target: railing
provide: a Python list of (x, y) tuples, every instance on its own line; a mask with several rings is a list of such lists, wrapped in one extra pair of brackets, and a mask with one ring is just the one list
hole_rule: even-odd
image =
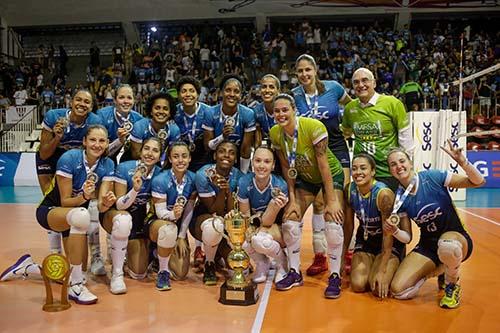
[[(35, 106), (32, 110), (23, 115), (18, 121), (9, 128), (4, 131), (0, 134), (0, 152), (14, 152), (18, 151), (20, 146), (31, 133), (37, 126), (40, 122), (39, 109)], [(16, 108), (30, 107), (28, 106), (18, 106)]]

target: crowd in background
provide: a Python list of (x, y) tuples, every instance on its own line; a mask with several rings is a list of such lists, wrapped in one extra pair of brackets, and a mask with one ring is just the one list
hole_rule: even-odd
[[(210, 105), (216, 104), (218, 99), (217, 82), (223, 74), (234, 73), (242, 77), (247, 90), (242, 104), (251, 105), (259, 100), (257, 85), (258, 80), (264, 73), (273, 73), (280, 79), (284, 92), (298, 85), (293, 68), (293, 58), (302, 53), (312, 54), (317, 60), (321, 79), (333, 79), (343, 84), (349, 94), (354, 97), (351, 81), (352, 74), (358, 67), (367, 67), (376, 75), (378, 92), (394, 95), (404, 100), (410, 95), (412, 102), (405, 103), (410, 110), (458, 108), (458, 86), (450, 84), (459, 78), (461, 61), (463, 65), (462, 76), (467, 76), (494, 65), (500, 58), (500, 31), (485, 31), (469, 26), (464, 29), (445, 22), (437, 23), (430, 31), (410, 30), (406, 25), (400, 32), (382, 24), (347, 26), (343, 27), (304, 21), (300, 23), (277, 25), (273, 30), (269, 27), (261, 34), (246, 26), (211, 26), (197, 30), (186, 26), (186, 32), (175, 35), (148, 35), (141, 45), (130, 45), (119, 42), (113, 47), (111, 60), (105, 59), (94, 42), (89, 47), (89, 59), (86, 71), (86, 82), (70, 85), (71, 74), (67, 68), (68, 57), (63, 46), (39, 46), (36, 58), (21, 61), (16, 67), (3, 63), (0, 68), (0, 109), (8, 105), (41, 104), (45, 109), (67, 107), (73, 90), (85, 84), (94, 92), (99, 106), (112, 104), (116, 86), (121, 83), (132, 84), (136, 93), (137, 110), (141, 111), (144, 102), (153, 92), (166, 91), (176, 96), (175, 83), (181, 75), (191, 75), (203, 82), (199, 100)], [(495, 114), (500, 83), (499, 70), (479, 79), (467, 82), (463, 87), (464, 107), (469, 113)], [(463, 52), (461, 55), (461, 40), (463, 36)]]

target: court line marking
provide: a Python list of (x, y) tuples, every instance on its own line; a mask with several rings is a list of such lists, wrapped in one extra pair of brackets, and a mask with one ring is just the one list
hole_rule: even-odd
[(488, 218), (482, 216), (477, 214), (473, 213), (461, 208), (456, 208), (459, 210), (466, 213), (467, 214), (469, 214), (484, 220), (495, 225), (500, 226), (500, 223), (497, 222)]
[(268, 302), (274, 279), (276, 273), (276, 269), (272, 269), (268, 275), (262, 296), (261, 297), (255, 319), (251, 331), (253, 333), (257, 333), (261, 332), (263, 321), (265, 315)]

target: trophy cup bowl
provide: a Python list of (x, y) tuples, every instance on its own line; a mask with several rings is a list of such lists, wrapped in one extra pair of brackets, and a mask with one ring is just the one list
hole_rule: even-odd
[[(255, 283), (245, 277), (244, 272), (250, 265), (250, 259), (248, 255), (241, 247), (245, 241), (245, 236), (248, 226), (248, 221), (242, 217), (237, 210), (235, 216), (227, 217), (224, 221), (225, 229), (228, 235), (221, 233), (232, 249), (227, 258), (228, 265), (234, 272), (233, 276), (225, 281), (220, 290), (220, 295), (219, 302), (223, 304), (232, 305), (250, 305), (255, 304), (259, 296)], [(214, 229), (217, 230), (214, 221), (213, 222)]]
[[(42, 308), (44, 311), (51, 312), (56, 312), (65, 310), (71, 307), (68, 301), (68, 286), (71, 270), (70, 265), (65, 256), (58, 254), (51, 254), (45, 258), (42, 265), (41, 274), (44, 281), (46, 292), (46, 301)], [(51, 283), (53, 280), (62, 284), (60, 301), (54, 299)]]

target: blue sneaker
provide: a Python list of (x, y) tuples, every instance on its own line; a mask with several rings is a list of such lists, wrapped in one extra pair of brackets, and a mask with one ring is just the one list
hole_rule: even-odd
[(335, 299), (339, 297), (340, 297), (341, 289), (341, 279), (337, 273), (332, 273), (329, 278), (329, 282), (327, 287), (325, 290), (324, 294), (325, 298)]
[(170, 274), (168, 271), (162, 270), (164, 271), (160, 271), (157, 276), (156, 287), (157, 290), (162, 291), (170, 290), (171, 289), (170, 282)]
[(299, 286), (303, 286), (303, 281), (302, 274), (299, 270), (299, 273), (296, 272), (295, 269), (291, 268), (290, 270), (284, 278), (276, 283), (276, 290), (283, 291), (291, 289), (292, 287)]
[(6, 281), (20, 278), (24, 279), (28, 277), (27, 268), (32, 265), (37, 265), (33, 261), (31, 255), (25, 254), (18, 259), (15, 263), (4, 271), (0, 276), (0, 281)]

